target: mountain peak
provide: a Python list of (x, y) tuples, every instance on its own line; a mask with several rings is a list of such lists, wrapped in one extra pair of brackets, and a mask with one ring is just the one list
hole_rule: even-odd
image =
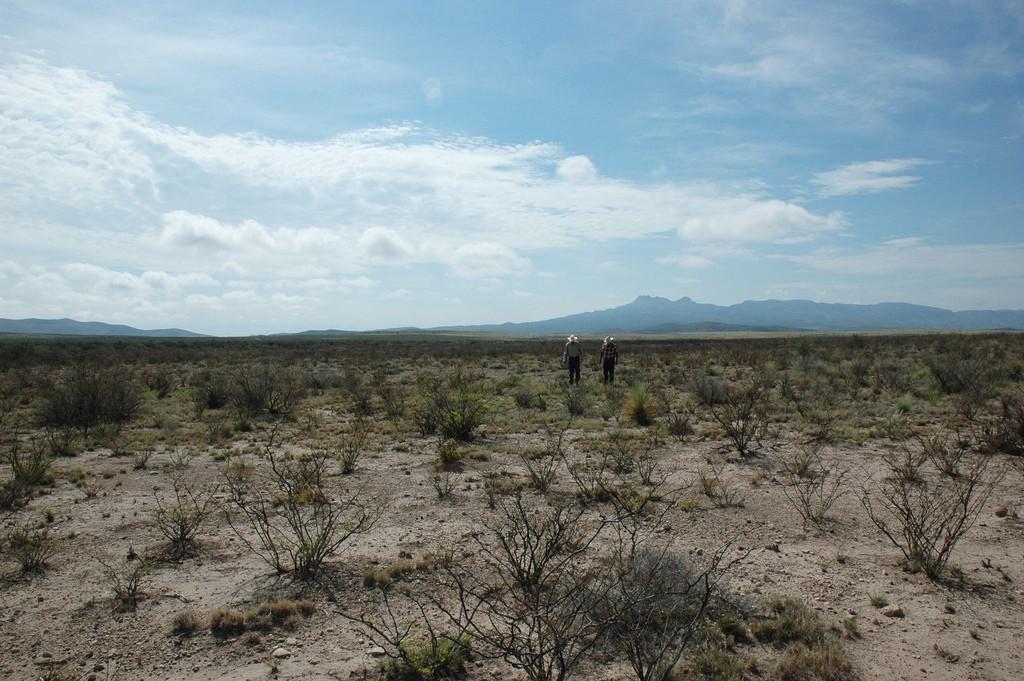
[(643, 295), (639, 295), (633, 302), (633, 304), (654, 303), (659, 303), (672, 302), (668, 299), (663, 297), (657, 296)]

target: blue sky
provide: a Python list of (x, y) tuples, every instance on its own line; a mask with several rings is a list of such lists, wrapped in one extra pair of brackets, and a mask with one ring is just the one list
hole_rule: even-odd
[(641, 293), (723, 304), (766, 298), (806, 298), (826, 302), (905, 301), (959, 309), (1024, 307), (1024, 1), (908, 0), (901, 2), (598, 2), (264, 3), (44, 3), (7, 0), (0, 13), (0, 316), (94, 319), (146, 327), (178, 326), (218, 334), (532, 320), (625, 303)]

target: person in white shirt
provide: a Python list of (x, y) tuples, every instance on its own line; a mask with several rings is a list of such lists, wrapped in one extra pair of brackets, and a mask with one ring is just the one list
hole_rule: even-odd
[(580, 373), (582, 356), (582, 352), (578, 337), (575, 335), (570, 335), (566, 344), (563, 356), (563, 364), (568, 364), (569, 378), (569, 384), (578, 384), (580, 380)]

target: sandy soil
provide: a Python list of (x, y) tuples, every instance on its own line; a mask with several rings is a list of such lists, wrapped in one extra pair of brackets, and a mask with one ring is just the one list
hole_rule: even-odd
[[(295, 630), (262, 634), (258, 640), (216, 639), (205, 631), (184, 639), (170, 634), (172, 616), (187, 607), (203, 617), (219, 607), (243, 608), (270, 596), (299, 593), (273, 577), (265, 564), (247, 550), (220, 517), (202, 534), (200, 555), (178, 562), (157, 563), (144, 586), (145, 598), (134, 613), (113, 613), (109, 589), (96, 558), (119, 559), (130, 550), (156, 556), (163, 541), (151, 522), (156, 496), (169, 493), (168, 451), (158, 452), (146, 470), (133, 470), (130, 461), (100, 449), (55, 462), (58, 481), (16, 515), (45, 525), (45, 513), (53, 513), (48, 528), (60, 546), (45, 575), (19, 577), (12, 562), (3, 566), (9, 576), (0, 586), (0, 677), (33, 680), (53, 667), (85, 679), (265, 679), (271, 674), (272, 651), (283, 647), (290, 653), (277, 659), (277, 679), (349, 679), (373, 675), (372, 643), (337, 610), (372, 608), (376, 597), (359, 580), (364, 568), (397, 560), (401, 551), (417, 557), (447, 548), (472, 550), (471, 536), (487, 509), (481, 474), (489, 469), (524, 473), (515, 452), (540, 440), (540, 434), (503, 433), (493, 428), (473, 446), (489, 456), (488, 461), (468, 461), (458, 491), (439, 502), (428, 480), (433, 471), (434, 440), (405, 434), (403, 451), (374, 446), (347, 482), (390, 497), (386, 519), (370, 533), (357, 538), (331, 565), (337, 590), (330, 598), (321, 590), (307, 590), (318, 610)], [(729, 454), (722, 441), (698, 440), (683, 443), (667, 441), (658, 453), (660, 465), (679, 482), (691, 481), (711, 461), (727, 460), (723, 475), (743, 499), (743, 507), (717, 508), (692, 488), (687, 493), (697, 506), (670, 514), (673, 531), (690, 550), (712, 550), (728, 539), (749, 556), (734, 569), (728, 588), (751, 596), (792, 595), (804, 599), (832, 625), (855, 617), (861, 637), (845, 644), (864, 679), (1011, 680), (1024, 678), (1020, 632), (1024, 623), (1024, 526), (1013, 511), (1022, 508), (1022, 479), (1009, 472), (952, 558), (965, 574), (966, 585), (943, 587), (899, 568), (899, 552), (871, 525), (859, 500), (859, 485), (877, 475), (879, 453), (894, 444), (882, 441), (825, 449), (829, 460), (851, 469), (850, 491), (833, 509), (838, 522), (830, 532), (807, 531), (777, 484), (787, 445), (777, 442), (746, 462)], [(200, 487), (211, 488), (220, 480), (222, 464), (212, 460), (213, 448), (192, 461), (183, 474)], [(470, 678), (518, 678), (518, 674), (498, 662), (484, 661), (470, 667)], [(594, 663), (580, 675), (586, 678), (622, 678), (621, 670)], [(903, 610), (903, 617), (887, 617), (869, 601), (878, 594)], [(70, 469), (86, 471), (88, 492), (66, 480)], [(588, 434), (570, 430), (569, 441), (584, 442)], [(999, 504), (1011, 511), (1003, 518), (993, 515)], [(568, 492), (564, 470), (559, 484)]]

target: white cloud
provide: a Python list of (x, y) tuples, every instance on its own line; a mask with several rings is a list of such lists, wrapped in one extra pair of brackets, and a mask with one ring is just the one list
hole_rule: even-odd
[[(228, 327), (223, 310), (244, 309), (269, 321), (277, 308), (343, 309), (333, 298), (380, 300), (396, 291), (384, 268), (409, 264), (441, 264), (454, 279), (476, 279), (497, 290), (496, 281), (532, 273), (531, 254), (593, 242), (637, 239), (674, 234), (686, 242), (675, 264), (692, 269), (718, 261), (710, 246), (807, 241), (842, 229), (843, 214), (822, 212), (773, 197), (768, 185), (625, 180), (600, 173), (589, 158), (541, 141), (516, 144), (440, 132), (411, 123), (359, 130), (316, 141), (289, 141), (252, 134), (208, 134), (163, 123), (131, 106), (113, 85), (94, 74), (29, 58), (0, 63), (0, 177), (1, 248), (19, 263), (43, 232), (55, 245), (44, 268), (2, 266), (4, 310), (27, 310), (29, 314), (80, 315), (165, 326), (168, 320), (204, 319), (210, 328), (245, 328), (242, 320)], [(681, 244), (669, 243), (664, 252), (678, 250)], [(373, 297), (358, 293), (377, 288)]]
[(303, 307), (307, 301), (306, 297), (286, 294), (278, 292), (271, 295), (269, 300), (271, 304), (278, 306), (283, 306), (293, 308)]
[(694, 240), (759, 241), (796, 242), (810, 240), (820, 235), (837, 231), (844, 225), (844, 216), (837, 211), (823, 215), (813, 213), (798, 205), (778, 200), (764, 200), (752, 198), (736, 198), (712, 202), (701, 214), (686, 218), (678, 231), (683, 237)]
[(362, 289), (368, 289), (376, 287), (380, 282), (361, 275), (360, 277), (342, 280), (341, 284), (345, 286)]
[(382, 227), (372, 227), (364, 231), (359, 240), (359, 245), (362, 251), (369, 257), (384, 261), (393, 260), (403, 260), (412, 256), (415, 249), (406, 239), (393, 230)]
[(399, 288), (385, 294), (384, 298), (391, 300), (396, 300), (404, 298), (409, 295), (409, 291), (404, 288)]
[[(164, 210), (159, 238), (164, 246), (196, 245), (234, 251), (258, 248), (321, 257), (345, 255), (348, 270), (360, 266), (348, 245), (357, 239), (363, 253), (378, 261), (424, 258), (414, 243), (427, 241), (450, 251), (476, 239), (481, 225), (486, 225), (489, 240), (513, 250), (563, 247), (583, 241), (641, 237), (670, 230), (699, 238), (757, 240), (804, 238), (834, 228), (835, 216), (815, 214), (798, 205), (756, 194), (740, 194), (712, 184), (640, 184), (599, 175), (587, 156), (566, 156), (558, 146), (542, 143), (502, 144), (486, 139), (443, 134), (412, 125), (365, 129), (315, 142), (288, 142), (255, 135), (209, 135), (163, 124), (129, 107), (113, 86), (84, 71), (53, 68), (38, 60), (24, 59), (3, 68), (3, 101), (15, 103), (0, 111), (0, 144), (8, 176), (19, 178), (16, 185), (0, 187), (0, 204), (24, 201), (43, 206), (50, 195), (84, 191), (77, 200), (100, 195), (108, 217), (129, 231), (138, 219), (126, 220), (122, 208), (140, 203), (151, 207), (157, 194), (177, 199), (176, 210)], [(230, 209), (247, 213), (229, 220), (222, 215), (224, 194), (237, 197)], [(53, 137), (58, 137), (62, 160), (40, 165), (33, 159), (55, 153)], [(232, 259), (253, 272), (252, 263), (233, 255)]]
[(62, 271), (67, 280), (84, 289), (97, 292), (111, 291), (135, 295), (146, 295), (154, 292), (177, 293), (183, 289), (217, 285), (216, 281), (208, 275), (200, 273), (171, 274), (161, 271), (145, 271), (138, 275), (127, 272), (112, 270), (86, 263), (71, 263), (63, 267)]
[(36, 58), (22, 58), (12, 65), (0, 69), (0, 146), (5, 150), (0, 156), (0, 176), (4, 177), (5, 190), (0, 195), (0, 205), (33, 207), (40, 200), (53, 204), (74, 206), (82, 210), (92, 210), (112, 202), (137, 201), (142, 195), (154, 193), (157, 179), (153, 161), (141, 147), (136, 132), (141, 118), (122, 102), (114, 85), (74, 69), (53, 67)]
[(903, 158), (853, 163), (830, 171), (818, 173), (813, 177), (813, 182), (820, 187), (819, 195), (825, 197), (879, 192), (888, 190), (908, 188), (917, 183), (921, 178), (914, 175), (900, 174), (909, 169), (935, 162), (918, 158)]
[(247, 220), (237, 225), (228, 225), (208, 216), (194, 214), (181, 210), (176, 210), (163, 215), (160, 239), (163, 243), (177, 246), (234, 249), (253, 247), (261, 247), (270, 248), (274, 246), (274, 240), (265, 227), (252, 220)]
[(858, 251), (821, 249), (806, 255), (777, 256), (782, 259), (819, 270), (842, 274), (867, 276), (920, 275), (934, 277), (945, 282), (954, 279), (977, 280), (1024, 277), (1024, 243), (989, 244), (931, 245), (921, 238), (911, 237), (891, 240)]
[(490, 280), (503, 278), (509, 276), (520, 276), (526, 274), (530, 267), (529, 261), (502, 244), (487, 242), (464, 244), (452, 252), (447, 261), (452, 274), (457, 277)]
[(714, 262), (708, 258), (700, 255), (685, 253), (664, 256), (656, 258), (656, 262), (664, 264), (668, 264), (675, 265), (684, 269), (706, 269), (713, 266)]
[(422, 93), (427, 104), (432, 107), (440, 107), (444, 102), (444, 94), (441, 81), (434, 77), (430, 77), (423, 81), (421, 85)]
[(592, 182), (597, 176), (597, 171), (596, 167), (588, 157), (583, 155), (575, 155), (566, 158), (560, 161), (557, 166), (557, 175), (559, 178), (569, 182)]
[(965, 82), (995, 78), (1012, 79), (1023, 70), (1018, 31), (995, 28), (1007, 21), (1000, 3), (970, 3), (973, 7), (949, 7), (944, 3), (913, 3), (913, 26), (957, 21), (958, 39), (938, 47), (907, 31), (907, 24), (869, 9), (862, 3), (810, 3), (785, 0), (768, 0), (743, 4), (740, 10), (717, 2), (695, 3), (689, 12), (672, 11), (664, 17), (665, 23), (686, 37), (674, 41), (679, 68), (717, 82), (728, 80), (730, 91), (762, 106), (772, 94), (781, 94), (786, 110), (801, 115), (835, 118), (860, 128), (885, 126), (894, 115), (924, 101), (948, 103), (951, 89)]

